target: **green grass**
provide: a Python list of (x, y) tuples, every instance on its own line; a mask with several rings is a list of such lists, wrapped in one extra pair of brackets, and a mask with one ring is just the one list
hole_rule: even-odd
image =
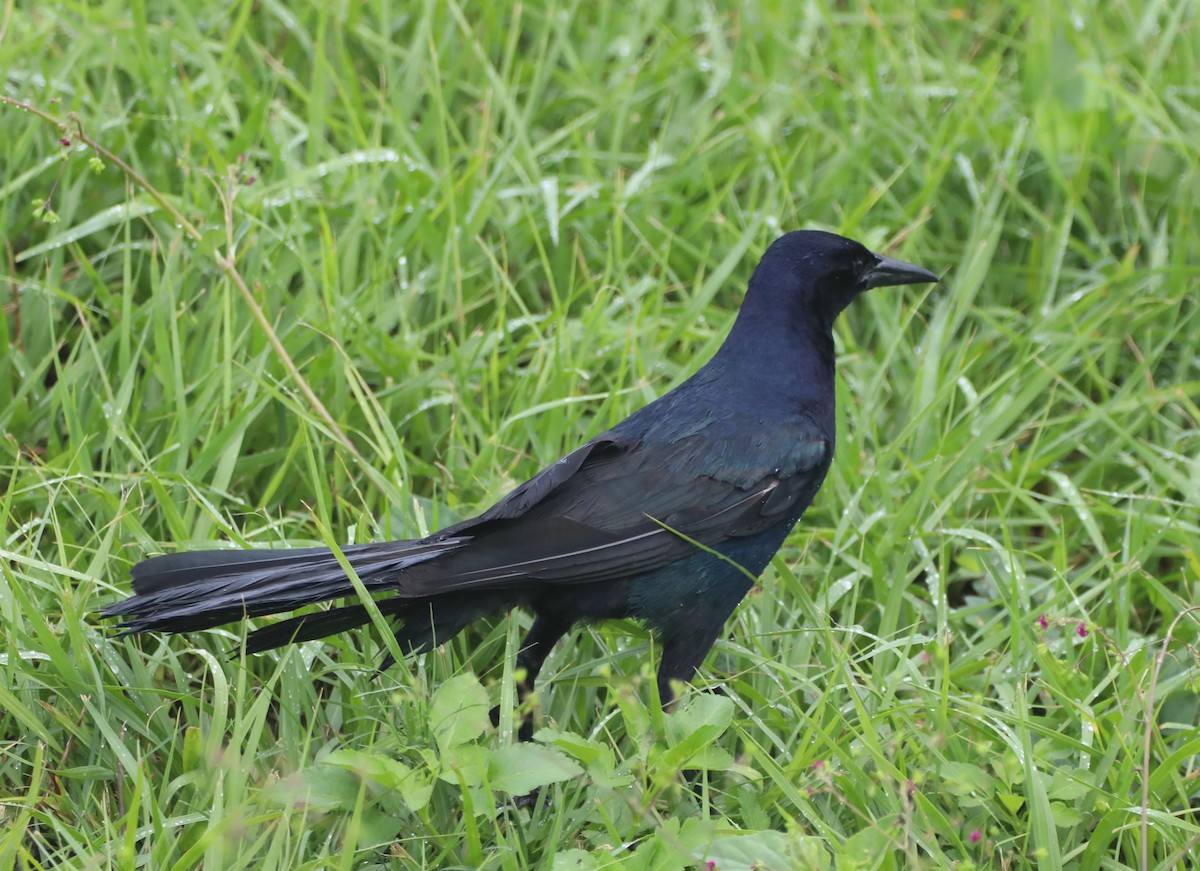
[[(1192, 0), (1066, 4), (985, 2), (916, 12), (910, 4), (740, 3), (737, 11), (694, 3), (123, 3), (70, 1), (0, 9), (2, 95), (80, 128), (0, 103), (0, 236), (5, 240), (0, 352), (0, 819), (0, 867), (658, 869), (971, 867), (1176, 868), (1200, 852), (1200, 621), (1188, 609), (1200, 599), (1200, 244), (1200, 11)], [(821, 495), (729, 626), (679, 713), (663, 717), (652, 703), (652, 641), (632, 623), (582, 630), (553, 654), (536, 700), (544, 730), (531, 747), (483, 721), (490, 703), (511, 707), (514, 653), (528, 616), (495, 620), (380, 676), (373, 672), (387, 645), (372, 631), (247, 659), (230, 655), (247, 628), (116, 641), (93, 611), (128, 591), (128, 566), (154, 551), (229, 542), (237, 546), (412, 537), (483, 509), (510, 487), (690, 374), (722, 340), (759, 252), (784, 229), (828, 227), (947, 274), (936, 288), (874, 291), (839, 323), (839, 453)], [(496, 809), (537, 782), (549, 801), (528, 810)], [(686, 768), (705, 772), (695, 794), (680, 778)]]

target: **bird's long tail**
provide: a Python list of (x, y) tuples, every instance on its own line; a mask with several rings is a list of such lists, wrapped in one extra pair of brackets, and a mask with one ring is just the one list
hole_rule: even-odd
[[(332, 551), (326, 548), (189, 552), (154, 557), (137, 564), (132, 571), (134, 595), (102, 609), (102, 616), (123, 618), (118, 627), (126, 634), (148, 631), (184, 632), (209, 628), (248, 616), (259, 616), (289, 611), (307, 605), (355, 595), (355, 588)], [(403, 541), (348, 546), (341, 550), (369, 592), (399, 591), (401, 575), (406, 569), (462, 547), (466, 539), (450, 538), (439, 540)], [(332, 634), (370, 622), (370, 615), (361, 603), (284, 620), (251, 633), (246, 644), (251, 652)], [(440, 640), (461, 628), (457, 607), (440, 608), (436, 626), (430, 611), (431, 599), (396, 596), (377, 603), (384, 615), (402, 618), (406, 630), (397, 634), (407, 649), (421, 649), (433, 642), (435, 631)]]

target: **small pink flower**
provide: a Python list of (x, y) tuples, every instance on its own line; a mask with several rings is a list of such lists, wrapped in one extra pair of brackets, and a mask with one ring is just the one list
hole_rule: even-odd
[(969, 836), (969, 840), (971, 844), (975, 844), (979, 843), (982, 839), (982, 834), (980, 830), (976, 829), (970, 832)]
[(1089, 633), (1087, 628), (1086, 623), (1082, 622), (1078, 624), (1076, 630), (1076, 634), (1081, 638), (1087, 638)]
[(819, 759), (814, 761), (811, 766), (814, 771), (818, 771), (822, 770), (825, 764), (824, 760)]
[(716, 867), (717, 867), (715, 861), (709, 859), (706, 863), (706, 867), (707, 871), (715, 871)]
[(916, 790), (915, 783), (911, 778), (906, 781), (906, 792), (907, 796), (912, 797), (915, 793)]
[(1048, 627), (1048, 621), (1047, 616), (1043, 614), (1038, 617), (1037, 622), (1038, 626), (1043, 630), (1046, 630)]

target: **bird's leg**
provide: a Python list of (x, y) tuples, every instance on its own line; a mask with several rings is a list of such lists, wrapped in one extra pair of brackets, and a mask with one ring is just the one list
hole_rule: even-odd
[[(688, 620), (679, 620), (667, 628), (659, 624), (663, 650), (659, 666), (657, 682), (660, 700), (665, 712), (674, 708), (675, 697), (671, 682), (675, 680), (690, 682), (721, 632), (727, 620), (750, 587), (747, 582), (739, 588), (729, 583), (722, 590), (723, 596), (698, 597), (688, 610)], [(703, 771), (686, 769), (680, 772), (683, 782), (704, 807)], [(684, 626), (690, 629), (686, 634), (679, 629)]]
[[(518, 702), (523, 703), (532, 691), (536, 680), (547, 657), (556, 643), (570, 629), (570, 623), (546, 614), (540, 614), (535, 617), (533, 625), (524, 640), (516, 659), (517, 669), (524, 672), (517, 685)], [(523, 742), (531, 740), (533, 731), (533, 718), (531, 713), (525, 712), (522, 716), (521, 724), (518, 731), (518, 740)], [(494, 725), (498, 725), (500, 713), (498, 706), (491, 710), (491, 717)]]
[(665, 639), (657, 676), (657, 680), (660, 702), (664, 711), (672, 710), (676, 701), (674, 691), (671, 685), (672, 679), (686, 683), (690, 682), (714, 643), (724, 621), (709, 631), (686, 638), (669, 638)]
[(670, 710), (675, 700), (671, 680), (690, 682), (740, 601), (752, 586), (742, 578), (739, 583), (731, 582), (723, 584), (716, 595), (699, 596), (685, 605), (681, 602), (679, 611), (671, 621), (656, 621), (655, 631), (663, 645), (657, 679), (660, 702), (665, 711)]
[[(538, 614), (516, 659), (517, 668), (525, 672), (517, 687), (519, 703), (523, 704), (530, 693), (546, 659), (557, 642), (570, 629), (570, 623), (557, 618)], [(531, 741), (534, 725), (532, 712), (525, 712), (522, 716), (522, 723), (518, 732), (518, 740), (523, 741)]]
[[(671, 639), (665, 641), (657, 679), (660, 700), (664, 711), (672, 710), (676, 700), (671, 683), (673, 679), (689, 683), (714, 643), (724, 621), (709, 632), (686, 639)], [(680, 773), (686, 787), (704, 807), (703, 780), (703, 771), (696, 769), (684, 769)]]

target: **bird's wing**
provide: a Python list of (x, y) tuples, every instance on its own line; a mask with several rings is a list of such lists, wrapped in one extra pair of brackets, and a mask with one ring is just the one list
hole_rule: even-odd
[(818, 489), (828, 466), (831, 445), (808, 427), (798, 438), (779, 450), (759, 453), (773, 458), (758, 469), (747, 461), (735, 466), (724, 464), (725, 453), (746, 456), (737, 446), (698, 433), (665, 445), (632, 444), (606, 437), (584, 446), (520, 487), (483, 515), (445, 531), (449, 534), (473, 537), (468, 545), (403, 573), (396, 581), (402, 596), (426, 596), (462, 590), (517, 586), (532, 580), (561, 585), (641, 575), (695, 553), (697, 547), (718, 548), (730, 539), (753, 535), (782, 523), (793, 524)]
[(602, 457), (608, 453), (623, 454), (629, 445), (606, 434), (596, 438), (572, 452), (511, 491), (482, 514), (441, 530), (437, 537), (452, 537), (481, 526), (501, 521), (512, 520), (522, 516), (556, 490), (572, 479), (589, 459)]

